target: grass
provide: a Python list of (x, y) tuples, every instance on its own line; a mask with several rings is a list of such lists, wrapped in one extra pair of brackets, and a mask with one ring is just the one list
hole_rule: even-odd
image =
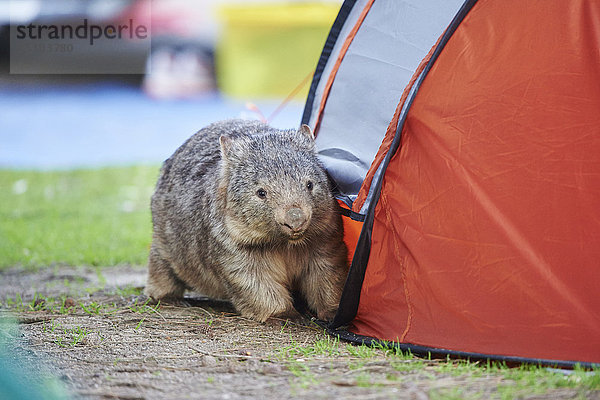
[(0, 268), (18, 265), (37, 267), (60, 263), (72, 265), (91, 265), (142, 264), (146, 262), (151, 235), (151, 220), (149, 208), (150, 197), (158, 175), (159, 167), (136, 166), (90, 170), (51, 171), (47, 172), (11, 170), (0, 170)]
[(309, 357), (316, 357), (320, 356), (333, 357), (339, 356), (341, 352), (338, 338), (334, 338), (324, 333), (324, 336), (311, 345), (305, 346), (300, 345), (292, 339), (289, 345), (278, 348), (278, 358), (281, 360), (290, 360), (303, 359)]
[(578, 368), (565, 373), (546, 368), (542, 368), (530, 365), (523, 365), (516, 368), (507, 368), (504, 366), (496, 366), (491, 368), (491, 372), (495, 369), (497, 373), (503, 377), (506, 383), (498, 386), (498, 393), (502, 399), (509, 399), (523, 397), (526, 395), (542, 395), (552, 389), (569, 388), (578, 388), (579, 398), (586, 398), (585, 392), (591, 390), (600, 390), (600, 370), (588, 371)]
[(295, 379), (290, 382), (292, 386), (297, 385), (304, 389), (306, 389), (319, 383), (315, 373), (312, 372), (309, 366), (300, 361), (291, 360), (288, 364), (288, 370), (294, 375)]
[[(503, 364), (488, 362), (472, 362), (468, 360), (434, 360), (416, 357), (409, 353), (404, 353), (396, 349), (389, 349), (379, 346), (371, 347), (363, 345), (357, 346), (344, 343), (325, 335), (312, 344), (300, 345), (292, 340), (289, 344), (278, 349), (278, 359), (286, 363), (293, 376), (293, 382), (301, 388), (313, 387), (327, 380), (318, 370), (311, 369), (314, 361), (325, 359), (344, 359), (347, 372), (342, 372), (350, 381), (344, 384), (364, 388), (374, 388), (395, 385), (402, 386), (402, 381), (418, 379), (427, 379), (432, 382), (443, 381), (452, 378), (457, 379), (460, 384), (450, 383), (441, 387), (432, 387), (427, 394), (431, 399), (484, 399), (491, 398), (504, 400), (522, 398), (534, 395), (542, 397), (554, 390), (571, 389), (570, 395), (583, 399), (588, 398), (591, 391), (600, 391), (600, 370), (588, 371), (579, 368), (569, 371), (556, 370), (534, 365), (523, 365), (516, 367), (509, 367)], [(490, 392), (489, 385), (484, 385), (488, 390), (478, 389), (479, 383), (491, 380), (495, 382), (495, 389)]]
[[(0, 301), (0, 308), (5, 308), (15, 312), (23, 313), (27, 312), (46, 311), (51, 313), (60, 315), (71, 314), (80, 311), (85, 315), (92, 316), (108, 316), (120, 311), (126, 310), (132, 313), (139, 314), (158, 314), (160, 309), (160, 301), (155, 304), (150, 304), (150, 299), (141, 302), (136, 299), (132, 304), (119, 307), (115, 302), (102, 303), (95, 301), (76, 301), (63, 295), (59, 297), (46, 296), (35, 293), (33, 299), (29, 301), (23, 301), (21, 294), (16, 294), (14, 298), (8, 297)], [(142, 321), (146, 318), (143, 316)], [(212, 324), (211, 320), (208, 325)], [(141, 322), (137, 327), (141, 326)], [(139, 290), (134, 291), (139, 293)]]
[(149, 304), (151, 300), (148, 298), (142, 303), (138, 303), (138, 302), (137, 298), (135, 301), (132, 305), (127, 307), (131, 312), (136, 313), (144, 314), (145, 313), (157, 313), (160, 307), (160, 301), (153, 305), (149, 305)]
[(59, 323), (53, 320), (47, 324), (43, 323), (42, 331), (45, 333), (52, 334), (54, 337), (53, 342), (57, 344), (60, 347), (72, 347), (84, 344), (87, 337), (92, 331), (85, 327), (79, 325), (70, 328), (64, 327)]

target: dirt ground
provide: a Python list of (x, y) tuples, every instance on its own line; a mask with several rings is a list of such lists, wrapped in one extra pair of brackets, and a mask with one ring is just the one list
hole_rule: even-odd
[[(456, 373), (460, 365), (409, 357), (391, 356), (382, 351), (337, 342), (308, 320), (304, 325), (275, 319), (262, 325), (238, 316), (228, 303), (212, 301), (192, 294), (190, 298), (191, 307), (153, 306), (145, 303), (139, 294), (145, 280), (145, 269), (140, 267), (80, 268), (57, 266), (35, 272), (16, 268), (0, 272), (0, 316), (3, 322), (16, 317), (18, 323), (18, 334), (12, 334), (10, 360), (19, 367), (28, 364), (28, 383), (51, 376), (75, 398), (94, 399), (220, 399), (351, 398), (364, 399), (397, 398), (405, 399), (505, 397), (501, 389), (514, 384), (504, 381), (501, 373)], [(579, 388), (553, 388), (542, 393), (516, 393), (519, 398), (600, 398), (600, 392)]]

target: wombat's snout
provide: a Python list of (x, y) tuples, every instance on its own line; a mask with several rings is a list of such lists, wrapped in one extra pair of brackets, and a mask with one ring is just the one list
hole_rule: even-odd
[(285, 232), (290, 235), (293, 239), (301, 237), (308, 225), (309, 219), (310, 217), (301, 209), (297, 207), (294, 207), (287, 210), (285, 214), (284, 219), (280, 224), (281, 224)]

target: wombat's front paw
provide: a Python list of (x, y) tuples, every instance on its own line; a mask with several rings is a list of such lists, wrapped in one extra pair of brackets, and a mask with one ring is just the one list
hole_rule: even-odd
[(264, 322), (269, 318), (283, 315), (290, 310), (294, 310), (291, 301), (285, 301), (285, 299), (276, 299), (276, 301), (268, 303), (264, 302), (259, 303), (255, 301), (251, 302), (240, 299), (233, 299), (232, 302), (234, 306), (242, 316), (252, 319), (258, 322)]

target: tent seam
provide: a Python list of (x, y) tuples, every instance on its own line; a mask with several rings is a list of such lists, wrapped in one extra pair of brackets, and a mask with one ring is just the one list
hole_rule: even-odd
[(368, 197), (375, 173), (382, 163), (386, 153), (390, 150), (393, 139), (397, 133), (399, 118), (404, 106), (415, 83), (423, 71), (430, 60), (443, 35), (442, 34), (419, 65), (403, 92), (388, 126), (384, 138), (381, 143), (372, 165), (366, 176), (360, 191), (355, 200), (353, 206), (353, 211), (358, 212), (362, 209)]
[[(412, 326), (412, 321), (414, 313), (414, 309), (411, 302), (410, 292), (407, 284), (406, 271), (406, 264), (402, 261), (402, 257), (400, 255), (400, 250), (396, 240), (394, 243), (394, 254), (398, 263), (400, 266), (401, 274), (401, 278), (403, 282), (404, 290), (404, 294), (408, 312), (405, 329), (398, 341), (400, 342), (404, 342), (408, 333)], [(399, 234), (396, 229), (389, 211), (389, 203), (387, 199), (387, 195), (382, 190), (381, 200), (388, 223), (391, 228), (394, 237), (399, 238)]]

